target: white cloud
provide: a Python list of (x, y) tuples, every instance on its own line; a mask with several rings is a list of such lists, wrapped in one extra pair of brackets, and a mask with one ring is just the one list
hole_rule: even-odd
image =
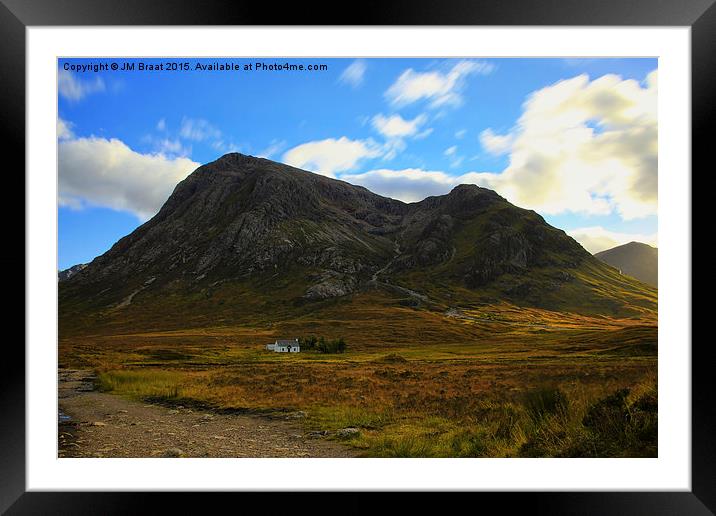
[(72, 72), (65, 70), (58, 70), (58, 93), (70, 101), (78, 101), (90, 94), (105, 90), (105, 84), (100, 76), (95, 76), (93, 80), (86, 80), (77, 78)]
[(588, 251), (593, 254), (605, 250), (634, 241), (644, 243), (656, 247), (657, 245), (657, 233), (643, 234), (624, 233), (611, 231), (599, 226), (574, 229), (566, 232), (576, 240)]
[(436, 71), (422, 72), (417, 72), (411, 68), (404, 71), (385, 93), (386, 99), (395, 106), (404, 106), (422, 100), (429, 100), (429, 106), (434, 108), (449, 105), (456, 106), (461, 104), (463, 100), (461, 95), (467, 76), (474, 74), (490, 74), (494, 67), (488, 62), (463, 60), (458, 62), (447, 72)]
[(606, 75), (592, 81), (584, 74), (540, 89), (529, 96), (514, 130), (505, 135), (496, 135), (489, 130), (480, 135), (483, 145), (494, 152), (510, 151), (509, 165), (502, 173), (477, 175), (476, 179), (486, 186), (495, 189), (515, 204), (549, 214), (576, 212), (588, 214), (608, 214), (616, 212), (625, 220), (656, 214), (657, 205), (657, 74), (656, 70), (648, 75), (644, 88), (636, 80), (623, 80), (617, 75)]
[(501, 155), (511, 151), (513, 136), (509, 134), (503, 136), (495, 134), (492, 130), (488, 128), (480, 133), (479, 137), (481, 145), (491, 154), (496, 155)]
[(283, 162), (296, 167), (314, 171), (332, 178), (337, 173), (352, 170), (362, 159), (379, 157), (385, 152), (371, 140), (351, 140), (345, 137), (337, 139), (332, 138), (304, 143), (289, 150), (283, 155)]
[[(657, 205), (657, 125), (656, 102), (658, 77), (655, 71), (649, 74), (643, 85), (608, 74), (591, 82), (586, 76), (580, 76), (549, 86), (530, 95), (514, 130), (503, 136), (501, 142), (510, 141), (509, 166), (502, 172), (469, 172), (456, 177), (441, 171), (426, 171), (421, 169), (391, 170), (384, 169), (341, 177), (379, 193), (407, 201), (419, 200), (427, 196), (448, 193), (456, 184), (471, 183), (493, 189), (516, 205), (548, 214), (573, 213), (604, 215), (615, 213), (625, 220), (656, 214)], [(459, 157), (456, 145), (444, 151), (449, 158)]]
[(68, 139), (74, 137), (72, 129), (72, 124), (58, 117), (57, 124), (57, 136), (59, 140)]
[(467, 130), (466, 129), (462, 129), (455, 132), (454, 135), (456, 139), (462, 139), (465, 135), (467, 132)]
[(221, 139), (222, 135), (221, 131), (206, 120), (202, 119), (195, 119), (184, 117), (182, 120), (179, 133), (182, 138), (195, 141), (214, 140), (218, 141)]
[(338, 80), (342, 83), (348, 84), (355, 88), (359, 87), (363, 83), (365, 72), (367, 68), (366, 62), (361, 59), (357, 59), (352, 63), (343, 71)]
[(163, 118), (157, 122), (156, 129), (159, 131), (166, 131), (167, 127), (166, 122), (167, 121)]
[(170, 195), (177, 183), (198, 167), (198, 163), (184, 157), (170, 158), (162, 154), (142, 154), (134, 151), (119, 139), (90, 138), (64, 139), (59, 144), (59, 201), (61, 205), (77, 208), (87, 205), (96, 205), (131, 212), (144, 221), (155, 214)]
[(351, 183), (363, 186), (376, 193), (406, 202), (416, 202), (432, 195), (442, 195), (447, 193), (459, 183), (460, 178), (445, 173), (441, 171), (427, 171), (420, 169), (407, 169), (399, 170), (379, 169), (359, 174), (344, 174), (340, 178)]
[(373, 116), (371, 122), (374, 128), (382, 135), (387, 138), (402, 138), (417, 135), (419, 128), (427, 122), (427, 117), (423, 113), (411, 120), (404, 119), (398, 114), (392, 115), (387, 117), (381, 114)]
[[(458, 184), (476, 184), (481, 186), (490, 187), (484, 177), (492, 177), (492, 173), (478, 172), (470, 172), (460, 175), (452, 175), (443, 171), (425, 170), (418, 168), (396, 170), (390, 169), (378, 169), (362, 173), (341, 175), (341, 179), (367, 188), (376, 193), (406, 202), (413, 202), (421, 200), (428, 196), (448, 194)], [(450, 147), (443, 153), (449, 156), (454, 155), (457, 149)]]

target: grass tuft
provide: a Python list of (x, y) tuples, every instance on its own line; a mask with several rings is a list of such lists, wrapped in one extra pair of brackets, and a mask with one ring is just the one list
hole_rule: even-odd
[(181, 397), (181, 386), (182, 376), (175, 372), (159, 370), (116, 370), (99, 373), (97, 379), (99, 391), (112, 392), (136, 399), (175, 400)]

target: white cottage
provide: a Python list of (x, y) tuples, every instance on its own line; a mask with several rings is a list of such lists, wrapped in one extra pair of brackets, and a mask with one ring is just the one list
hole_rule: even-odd
[(266, 349), (271, 351), (278, 352), (286, 352), (290, 353), (295, 352), (300, 352), (300, 347), (298, 339), (280, 339), (275, 341), (275, 343), (266, 345)]

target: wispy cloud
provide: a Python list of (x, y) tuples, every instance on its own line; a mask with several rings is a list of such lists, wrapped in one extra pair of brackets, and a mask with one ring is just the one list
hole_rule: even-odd
[(458, 167), (462, 164), (464, 160), (464, 156), (458, 154), (458, 145), (454, 145), (444, 150), (443, 154), (448, 158), (451, 167)]
[(192, 152), (192, 145), (184, 143), (180, 138), (172, 138), (167, 135), (165, 131), (161, 131), (161, 134), (157, 135), (153, 133), (144, 135), (140, 141), (145, 144), (151, 149), (153, 153), (161, 154), (171, 158), (174, 157), (190, 157)]
[(357, 59), (350, 64), (341, 74), (338, 80), (342, 83), (347, 84), (355, 88), (359, 87), (363, 83), (365, 74), (367, 67), (365, 60), (361, 59)]
[(381, 114), (377, 114), (371, 120), (371, 125), (385, 140), (382, 146), (382, 156), (384, 160), (392, 160), (407, 147), (406, 139), (424, 139), (432, 133), (433, 129), (429, 127), (423, 128), (429, 118), (424, 114), (419, 115), (412, 119), (404, 119), (398, 114), (387, 116)]
[(192, 150), (191, 146), (184, 146), (180, 140), (167, 138), (163, 138), (155, 142), (158, 152), (171, 156), (178, 156), (187, 157), (191, 155)]
[(270, 159), (274, 157), (282, 151), (287, 147), (287, 142), (284, 140), (277, 140), (273, 139), (269, 145), (257, 154), (257, 157), (261, 157), (263, 158)]
[(211, 147), (218, 152), (224, 153), (241, 152), (246, 152), (246, 145), (237, 143), (231, 140), (227, 141), (222, 139), (211, 142)]
[(222, 132), (208, 121), (204, 119), (196, 119), (185, 117), (182, 120), (179, 133), (182, 138), (195, 141), (218, 140), (222, 138)]
[(486, 75), (492, 72), (494, 68), (493, 64), (483, 61), (463, 60), (458, 62), (449, 71), (442, 71), (436, 70), (424, 72), (417, 72), (411, 68), (404, 71), (385, 93), (385, 97), (392, 105), (400, 107), (422, 100), (427, 101), (430, 107), (435, 108), (446, 106), (457, 106), (463, 103), (462, 92), (464, 88), (466, 78), (471, 75), (476, 74)]
[(60, 95), (71, 101), (78, 101), (84, 98), (88, 95), (98, 92), (105, 91), (106, 87), (104, 82), (101, 77), (96, 76), (92, 79), (81, 79), (71, 72), (67, 70), (58, 70), (58, 91)]
[(186, 141), (199, 142), (207, 145), (219, 153), (246, 152), (248, 146), (242, 143), (236, 143), (230, 135), (224, 133), (216, 126), (206, 119), (198, 118), (183, 117), (180, 126), (178, 134), (179, 138)]

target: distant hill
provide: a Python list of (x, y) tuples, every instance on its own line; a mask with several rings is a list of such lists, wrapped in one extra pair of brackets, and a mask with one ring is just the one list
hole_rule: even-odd
[(473, 185), (459, 185), (448, 194), (408, 203), (380, 196), (364, 188), (268, 160), (232, 153), (199, 168), (179, 184), (158, 213), (59, 286), (60, 323), (83, 324), (92, 329), (108, 324), (134, 329), (141, 324), (158, 328), (184, 324), (195, 325), (315, 316), (318, 310), (334, 307), (348, 314), (356, 297), (382, 293), (400, 306), (435, 311), (501, 301), (579, 313), (622, 314), (656, 310), (656, 290), (614, 270), (592, 256), (562, 230), (549, 226), (539, 214), (513, 205), (493, 191)]
[(618, 269), (624, 274), (631, 276), (647, 284), (658, 287), (658, 249), (643, 243), (635, 242), (632, 242), (604, 251), (594, 254), (595, 257), (612, 266)]

